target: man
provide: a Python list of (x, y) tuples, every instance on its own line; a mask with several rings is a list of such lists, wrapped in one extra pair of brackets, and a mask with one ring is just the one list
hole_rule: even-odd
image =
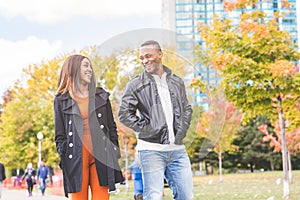
[(149, 200), (158, 200), (163, 198), (164, 178), (165, 176), (173, 193), (174, 199), (181, 200), (189, 200), (193, 198), (193, 190), (192, 175), (190, 161), (182, 141), (185, 136), (190, 124), (192, 112), (191, 105), (188, 104), (184, 83), (182, 79), (172, 73), (170, 69), (162, 64), (163, 53), (158, 42), (150, 40), (143, 43), (140, 48), (140, 59), (145, 71), (130, 81), (127, 86), (121, 101), (119, 112), (119, 118), (120, 122), (137, 132), (138, 132), (138, 141), (137, 146), (143, 177), (143, 182), (144, 186), (143, 193), (144, 199)]
[(46, 166), (44, 161), (41, 161), (40, 165), (37, 172), (37, 177), (39, 181), (39, 187), (43, 196), (44, 196), (47, 184), (47, 180), (50, 176), (50, 171), (48, 167), (49, 166)]
[(6, 178), (5, 172), (5, 168), (3, 164), (1, 162), (0, 164), (0, 200), (2, 197), (2, 180), (3, 182)]

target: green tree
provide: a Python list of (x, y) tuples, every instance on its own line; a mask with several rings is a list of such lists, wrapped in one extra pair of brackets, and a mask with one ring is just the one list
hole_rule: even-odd
[(278, 165), (275, 167), (276, 163), (281, 163), (279, 159), (281, 155), (275, 152), (273, 152), (275, 147), (271, 147), (267, 141), (264, 141), (264, 135), (258, 128), (259, 126), (264, 124), (268, 125), (268, 128), (272, 133), (274, 128), (270, 123), (266, 116), (260, 115), (254, 119), (250, 120), (247, 124), (240, 129), (238, 133), (239, 137), (235, 139), (234, 144), (239, 146), (238, 152), (232, 156), (240, 155), (239, 166), (246, 168), (250, 167), (251, 172), (253, 172), (254, 168), (259, 169), (261, 168), (269, 170), (274, 170), (276, 167), (278, 170)]
[[(205, 41), (207, 53), (211, 56), (213, 64), (219, 71), (223, 79), (222, 82), (224, 84), (226, 97), (231, 102), (233, 102), (236, 107), (240, 108), (245, 115), (244, 121), (248, 121), (258, 115), (265, 114), (274, 122), (279, 120), (280, 130), (280, 134), (282, 138), (282, 159), (284, 179), (283, 184), (284, 197), (289, 200), (289, 188), (287, 168), (287, 151), (285, 138), (286, 132), (285, 122), (287, 117), (294, 116), (291, 112), (296, 106), (299, 100), (300, 77), (299, 73), (295, 73), (295, 63), (300, 57), (297, 51), (297, 46), (293, 42), (292, 37), (285, 31), (279, 30), (277, 20), (282, 17), (279, 13), (276, 13), (274, 18), (269, 20), (264, 12), (256, 10), (249, 13), (245, 12), (240, 16), (240, 22), (238, 26), (234, 26), (229, 19), (221, 19), (216, 16), (210, 27), (204, 27), (201, 31), (201, 36)], [(234, 8), (246, 8), (246, 5), (253, 5), (253, 1), (243, 2), (240, 0), (232, 4)], [(290, 116), (286, 116), (287, 111), (289, 111)]]

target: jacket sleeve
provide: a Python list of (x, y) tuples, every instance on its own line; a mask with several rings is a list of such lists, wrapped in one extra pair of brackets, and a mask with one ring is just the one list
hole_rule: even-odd
[(108, 98), (107, 107), (107, 119), (109, 131), (109, 137), (110, 141), (114, 144), (114, 151), (116, 151), (117, 158), (120, 158), (121, 156), (120, 150), (119, 147), (118, 137), (116, 124), (114, 118), (112, 111), (112, 109), (111, 104), (109, 99)]
[(21, 180), (24, 180), (25, 176), (28, 174), (28, 170), (27, 167), (24, 173), (21, 178)]
[(192, 114), (192, 108), (188, 101), (186, 93), (185, 86), (182, 80), (181, 87), (181, 100), (183, 112), (182, 113), (182, 121), (183, 119), (182, 129), (178, 134), (175, 139), (175, 144), (182, 144), (182, 139), (185, 137), (190, 125)]
[(46, 166), (47, 172), (47, 176), (51, 177), (50, 176), (50, 170), (48, 166)]
[(119, 109), (118, 118), (119, 116), (119, 121), (136, 132), (150, 132), (155, 133), (159, 131), (153, 129), (150, 124), (150, 122), (145, 119), (142, 119), (136, 115), (137, 110), (139, 101), (134, 90), (130, 84), (131, 83), (129, 83), (126, 88), (123, 96), (121, 100), (121, 104)]
[(0, 168), (1, 166), (2, 177), (0, 177), (0, 181), (4, 181), (6, 178), (5, 170), (5, 166), (2, 164), (0, 164), (1, 165)]
[(58, 153), (60, 157), (64, 154), (66, 150), (65, 145), (67, 141), (67, 137), (66, 136), (64, 122), (63, 118), (63, 114), (60, 103), (59, 99), (56, 97), (54, 101), (54, 118), (55, 132), (55, 136), (56, 148)]
[(37, 171), (37, 176), (39, 179), (40, 173), (40, 166)]

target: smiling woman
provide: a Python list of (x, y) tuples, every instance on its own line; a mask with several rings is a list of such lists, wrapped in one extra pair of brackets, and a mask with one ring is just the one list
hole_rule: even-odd
[(55, 138), (56, 146), (60, 159), (60, 166), (63, 172), (64, 188), (66, 197), (71, 196), (73, 200), (89, 200), (89, 186), (92, 192), (92, 200), (101, 199), (109, 199), (109, 194), (116, 192), (115, 183), (119, 183), (124, 181), (118, 162), (120, 154), (116, 124), (113, 117), (111, 105), (109, 99), (109, 94), (102, 88), (96, 86), (94, 72), (89, 58), (81, 55), (72, 55), (65, 60), (59, 78), (58, 90), (54, 102), (55, 130)]

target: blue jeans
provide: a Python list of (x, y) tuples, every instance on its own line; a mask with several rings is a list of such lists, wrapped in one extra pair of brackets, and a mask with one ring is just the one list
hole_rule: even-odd
[(2, 181), (0, 181), (0, 200), (2, 197)]
[(191, 200), (193, 197), (193, 187), (192, 174), (190, 162), (189, 158), (185, 150), (183, 148), (182, 150), (168, 151), (159, 151), (143, 150), (139, 151), (139, 156), (143, 177), (143, 182), (144, 188), (143, 192), (144, 200), (158, 200), (162, 199), (163, 195), (164, 183), (164, 176), (167, 181), (169, 186), (172, 190), (174, 199), (177, 200)]
[(41, 178), (40, 176), (39, 181), (39, 187), (41, 191), (42, 194), (44, 195), (46, 188), (46, 183), (47, 185), (46, 180), (46, 178)]

